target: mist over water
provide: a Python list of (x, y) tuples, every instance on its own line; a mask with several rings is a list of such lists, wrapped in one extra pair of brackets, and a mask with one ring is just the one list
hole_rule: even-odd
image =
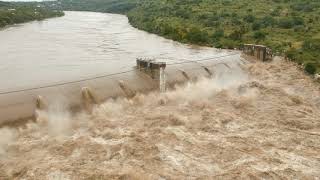
[(71, 127), (71, 115), (69, 111), (68, 102), (67, 98), (65, 97), (61, 97), (57, 99), (56, 99), (50, 103), (47, 110), (45, 111), (38, 111), (38, 115), (37, 120), (40, 124), (47, 125), (48, 130), (47, 128), (49, 134), (55, 136), (64, 135), (68, 135), (66, 134), (70, 133)]
[(5, 155), (6, 147), (15, 140), (16, 136), (16, 131), (14, 129), (6, 128), (1, 128), (0, 131), (0, 137), (1, 135), (0, 142), (0, 156), (1, 156)]

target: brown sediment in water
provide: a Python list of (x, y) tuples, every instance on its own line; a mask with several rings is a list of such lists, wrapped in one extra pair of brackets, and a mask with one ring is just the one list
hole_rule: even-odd
[(237, 70), (220, 74), (212, 79), (202, 79), (195, 83), (188, 84), (163, 94), (154, 93), (138, 95), (129, 100), (121, 98), (107, 101), (93, 108), (92, 114), (79, 113), (72, 116), (60, 102), (49, 107), (48, 112), (39, 112), (38, 124), (30, 123), (25, 127), (18, 129), (1, 129), (0, 153), (0, 179), (142, 179), (232, 179), (236, 178), (313, 179), (320, 176), (320, 87), (293, 64), (280, 60), (268, 63), (252, 63), (242, 66), (243, 71)]

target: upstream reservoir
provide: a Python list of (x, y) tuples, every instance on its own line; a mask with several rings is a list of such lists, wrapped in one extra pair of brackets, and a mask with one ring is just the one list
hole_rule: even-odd
[[(239, 59), (239, 55), (231, 56), (236, 52), (204, 47), (199, 47), (181, 44), (137, 29), (130, 25), (126, 16), (113, 14), (86, 12), (66, 12), (64, 17), (48, 19), (43, 21), (38, 21), (6, 27), (0, 31), (0, 94), (0, 110), (1, 118), (5, 118), (8, 113), (13, 109), (12, 106), (15, 106), (33, 101), (35, 96), (39, 94), (46, 95), (49, 90), (44, 88), (36, 91), (25, 91), (17, 93), (11, 93), (9, 92), (64, 83), (102, 75), (127, 71), (133, 68), (136, 62), (136, 58), (143, 57), (158, 59), (168, 62), (178, 62), (182, 60), (191, 60), (208, 59), (215, 57), (224, 56), (230, 54), (229, 59)], [(50, 89), (51, 94), (63, 91), (68, 95), (68, 88), (78, 92), (83, 83), (73, 87), (59, 87), (59, 89)], [(99, 85), (103, 89), (103, 83), (90, 81), (85, 84), (91, 86)], [(9, 117), (16, 118), (17, 114), (14, 110)], [(30, 107), (25, 106), (20, 109), (30, 111)], [(115, 89), (109, 86), (105, 89)]]

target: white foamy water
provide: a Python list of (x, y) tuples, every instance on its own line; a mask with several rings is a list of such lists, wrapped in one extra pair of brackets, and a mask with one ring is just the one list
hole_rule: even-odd
[(262, 179), (316, 179), (320, 176), (319, 172), (320, 164), (319, 160), (320, 134), (319, 86), (292, 64), (284, 61), (275, 61), (270, 63), (250, 63), (239, 68), (235, 67), (229, 72), (223, 72), (211, 79), (204, 78), (195, 83), (188, 83), (162, 94), (155, 92), (148, 94), (139, 94), (132, 99), (120, 98), (108, 100), (93, 108), (92, 114), (83, 113), (69, 114), (65, 103), (62, 99), (50, 105), (48, 110), (41, 113), (36, 123), (30, 123), (18, 129), (0, 128), (0, 176), (4, 179), (135, 179), (217, 179)]

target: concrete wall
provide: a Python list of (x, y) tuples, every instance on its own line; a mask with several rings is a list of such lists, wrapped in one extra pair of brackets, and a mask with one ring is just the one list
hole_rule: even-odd
[[(137, 61), (137, 66), (132, 68), (132, 71), (123, 74), (119, 74), (108, 77), (104, 77), (96, 79), (47, 88), (43, 88), (34, 90), (0, 95), (0, 126), (8, 122), (12, 122), (21, 119), (25, 119), (32, 118), (35, 113), (38, 97), (40, 96), (49, 104), (55, 101), (57, 101), (69, 104), (71, 110), (75, 110), (83, 108), (83, 98), (84, 94), (81, 90), (85, 87), (89, 88), (92, 93), (98, 102), (102, 102), (109, 98), (122, 97), (129, 95), (122, 89), (128, 89), (133, 92), (146, 92), (154, 90), (160, 90), (161, 78), (160, 68), (165, 68), (165, 73), (163, 74), (165, 77), (165, 89), (169, 89), (174, 87), (177, 84), (183, 83), (189, 80), (194, 80), (200, 77), (209, 77), (221, 71), (225, 71), (229, 69), (222, 63), (233, 64), (236, 66), (240, 61), (240, 53), (239, 55), (228, 57), (228, 59), (201, 61), (201, 63), (192, 62), (183, 64), (171, 64), (169, 65), (163, 62), (158, 62), (150, 60)], [(189, 79), (185, 77), (184, 73), (186, 73)]]
[(243, 52), (247, 55), (252, 56), (258, 59), (258, 60), (265, 61), (272, 60), (272, 50), (267, 47), (262, 45), (246, 44), (245, 44), (243, 48)]

